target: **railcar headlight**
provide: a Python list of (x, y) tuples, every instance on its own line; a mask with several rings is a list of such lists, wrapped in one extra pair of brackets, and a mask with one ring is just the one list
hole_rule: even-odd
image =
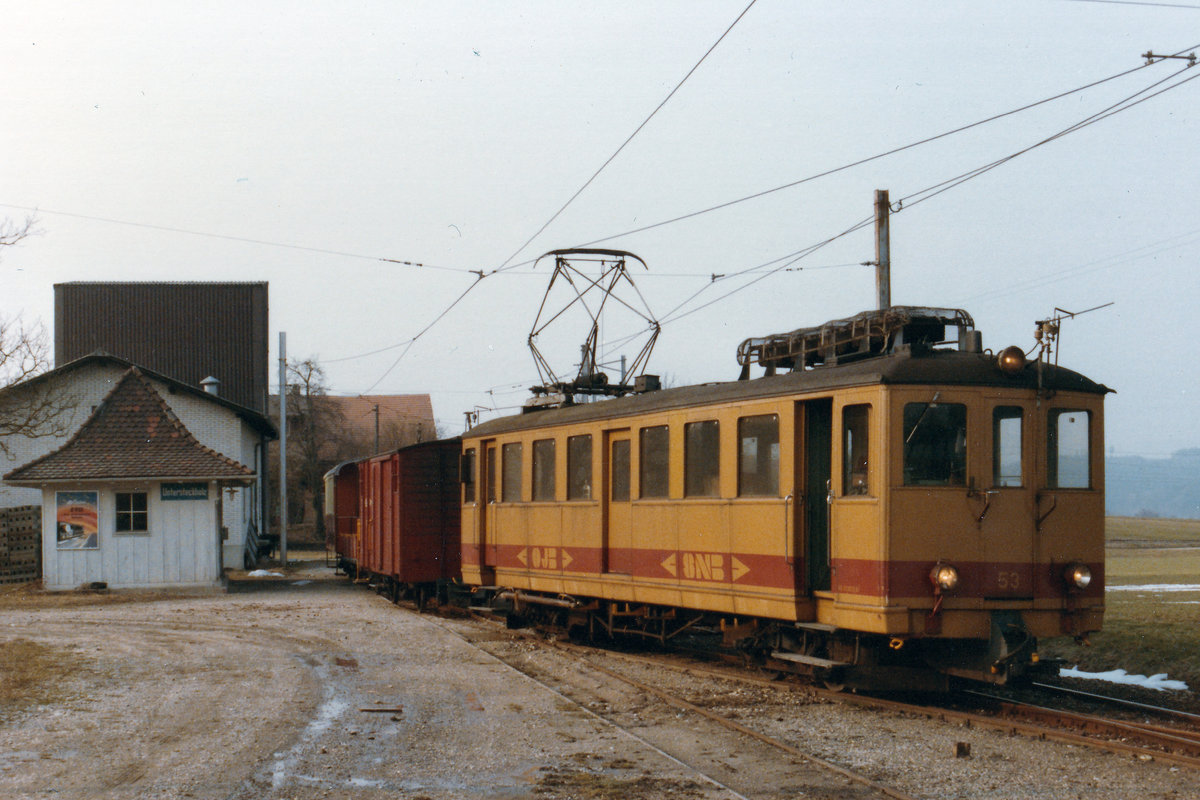
[(959, 575), (958, 571), (954, 566), (947, 564), (937, 564), (932, 569), (930, 575), (931, 582), (941, 591), (950, 591), (956, 588), (959, 582)]
[(1064, 578), (1068, 586), (1080, 590), (1086, 589), (1089, 585), (1092, 579), (1090, 568), (1086, 565), (1081, 563), (1074, 563), (1067, 566), (1064, 572)]
[(1026, 360), (1024, 352), (1019, 346), (1014, 345), (1006, 348), (997, 355), (997, 366), (1005, 373), (1009, 375), (1014, 375), (1022, 371), (1026, 364)]

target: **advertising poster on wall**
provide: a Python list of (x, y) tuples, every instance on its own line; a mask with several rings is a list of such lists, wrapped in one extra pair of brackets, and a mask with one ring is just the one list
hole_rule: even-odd
[(98, 527), (98, 518), (99, 512), (98, 491), (68, 491), (56, 493), (56, 514), (57, 548), (74, 550), (85, 549), (99, 549)]

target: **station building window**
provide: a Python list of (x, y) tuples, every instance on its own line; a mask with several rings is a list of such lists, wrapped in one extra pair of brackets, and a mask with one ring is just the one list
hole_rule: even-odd
[(842, 479), (843, 495), (865, 496), (870, 494), (869, 477), (869, 438), (870, 404), (856, 404), (844, 407), (842, 412), (843, 428), (842, 454), (843, 464), (843, 474)]
[(669, 490), (669, 430), (667, 425), (642, 428), (640, 432), (639, 453), (639, 498), (667, 498)]
[(1050, 409), (1048, 423), (1048, 485), (1052, 488), (1090, 488), (1090, 412), (1081, 409)]
[(532, 500), (537, 501), (553, 501), (555, 497), (555, 440), (551, 439), (533, 441), (532, 462), (533, 473)]
[(136, 533), (148, 531), (148, 509), (146, 492), (131, 492), (123, 493), (119, 492), (115, 494), (116, 503), (115, 532)]
[(1019, 487), (1023, 485), (1023, 468), (1022, 429), (1023, 409), (1018, 406), (999, 406), (993, 409), (993, 487)]
[(719, 424), (716, 420), (700, 421), (684, 425), (685, 497), (714, 497), (719, 495)]
[(965, 486), (966, 460), (966, 405), (956, 403), (930, 403), (910, 403), (905, 405), (903, 419), (904, 484), (922, 486)]
[(502, 501), (507, 502), (520, 502), (522, 498), (522, 466), (523, 452), (522, 443), (514, 443), (504, 444), (502, 448)]
[(567, 463), (568, 475), (567, 500), (590, 500), (592, 496), (591, 492), (592, 482), (592, 435), (579, 435), (568, 437)]
[(738, 421), (738, 450), (739, 456), (738, 495), (742, 497), (755, 496), (777, 496), (779, 492), (779, 427), (777, 414), (742, 417)]

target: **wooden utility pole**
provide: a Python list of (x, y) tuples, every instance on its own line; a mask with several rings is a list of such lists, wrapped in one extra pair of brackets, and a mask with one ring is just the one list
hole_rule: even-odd
[(888, 190), (875, 190), (876, 246), (876, 283), (877, 309), (882, 310), (891, 307), (890, 274), (890, 243), (889, 220), (890, 206)]

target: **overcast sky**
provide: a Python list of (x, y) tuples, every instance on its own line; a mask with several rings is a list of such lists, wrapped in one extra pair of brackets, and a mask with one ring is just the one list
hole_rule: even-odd
[[(637, 253), (649, 267), (632, 271), (651, 313), (666, 323), (648, 369), (677, 384), (736, 378), (740, 340), (844, 317), (874, 306), (873, 233), (869, 226), (794, 262), (777, 260), (833, 237), (872, 215), (874, 189), (909, 200), (892, 218), (893, 303), (967, 308), (990, 347), (1032, 346), (1035, 319), (1115, 303), (1065, 323), (1059, 361), (1117, 390), (1108, 404), (1107, 439), (1111, 453), (1159, 456), (1200, 444), (1200, 371), (1196, 363), (1200, 81), (1183, 59), (1145, 65), (1144, 53), (1200, 52), (1200, 3), (1072, 2), (813, 2), (758, 0), (706, 57), (748, 2), (137, 3), (15, 3), (0, 30), (0, 216), (19, 222), (35, 209), (41, 234), (2, 254), (0, 312), (53, 325), (52, 284), (77, 280), (268, 280), (273, 365), (278, 331), (287, 331), (289, 356), (320, 358), (336, 394), (430, 393), (446, 433), (461, 431), (464, 410), (519, 407), (537, 374), (526, 344), (553, 265), (525, 263), (548, 250), (595, 242)], [(799, 181), (1131, 70), (1122, 77), (977, 127), (748, 201), (641, 232), (634, 230)], [(1160, 95), (1043, 145), (922, 203), (917, 193), (1054, 136), (1155, 85)], [(538, 341), (566, 373), (587, 329), (566, 319)], [(526, 245), (698, 64), (695, 71), (575, 201)], [(615, 317), (603, 332), (610, 342), (637, 329)]]

